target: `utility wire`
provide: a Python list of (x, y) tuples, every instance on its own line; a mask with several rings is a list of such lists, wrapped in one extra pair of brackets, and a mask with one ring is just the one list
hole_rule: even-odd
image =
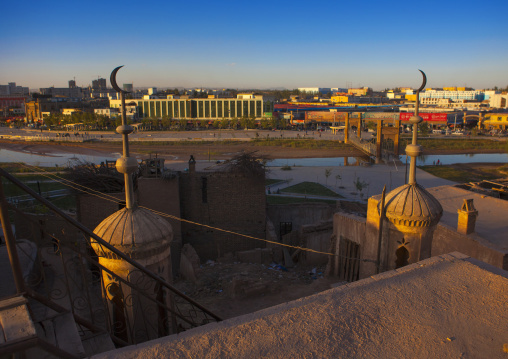
[[(297, 249), (308, 252), (320, 254), (352, 260), (358, 260), (364, 262), (373, 262), (372, 260), (349, 257), (337, 254), (315, 250), (309, 248), (282, 243), (252, 236), (224, 229), (188, 220), (143, 206), (138, 206), (141, 208), (146, 209), (160, 216), (195, 225), (211, 229), (222, 232), (231, 234), (272, 244), (289, 248)], [(111, 202), (118, 203), (118, 198), (105, 193), (100, 192), (66, 179), (44, 169), (36, 166), (19, 163), (26, 168), (33, 168), (46, 173), (49, 175), (40, 174), (43, 176), (50, 179), (81, 192), (86, 193)], [(61, 181), (54, 179), (56, 178), (60, 179)]]

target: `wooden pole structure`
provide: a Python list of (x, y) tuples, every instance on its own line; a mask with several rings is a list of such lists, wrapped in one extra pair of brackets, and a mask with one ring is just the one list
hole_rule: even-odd
[(9, 215), (2, 182), (0, 176), (0, 218), (1, 222), (7, 249), (8, 255), (12, 270), (15, 284), (18, 295), (25, 291), (25, 286), (20, 262), (12, 229), (9, 218)]

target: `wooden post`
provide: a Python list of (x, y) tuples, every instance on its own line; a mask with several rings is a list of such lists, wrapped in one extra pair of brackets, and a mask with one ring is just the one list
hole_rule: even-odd
[(345, 118), (345, 122), (344, 137), (344, 141), (347, 145), (348, 141), (349, 135), (349, 113), (346, 113)]
[(379, 163), (381, 159), (382, 155), (382, 151), (381, 147), (382, 141), (382, 120), (377, 120), (377, 130), (376, 149), (376, 163)]
[(397, 131), (395, 132), (394, 139), (394, 155), (397, 156), (399, 155), (399, 146), (400, 128), (400, 119), (395, 121), (395, 125), (397, 126)]

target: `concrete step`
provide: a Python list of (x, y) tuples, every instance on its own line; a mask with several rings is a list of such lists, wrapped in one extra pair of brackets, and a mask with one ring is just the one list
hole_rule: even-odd
[(116, 349), (116, 348), (111, 339), (110, 335), (106, 332), (94, 334), (82, 339), (82, 343), (87, 357), (90, 357), (97, 354), (108, 351)]
[(85, 351), (72, 314), (70, 313), (62, 313), (34, 324), (39, 338), (60, 349), (76, 357), (85, 357)]

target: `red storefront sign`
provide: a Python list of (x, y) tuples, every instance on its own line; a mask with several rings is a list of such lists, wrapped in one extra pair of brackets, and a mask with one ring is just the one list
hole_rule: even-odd
[[(419, 113), (419, 116), (423, 118), (424, 121), (433, 122), (447, 122), (447, 113)], [(409, 121), (410, 117), (411, 117), (415, 114), (414, 113), (408, 112), (402, 112), (404, 113), (400, 113), (400, 120), (403, 121)]]

